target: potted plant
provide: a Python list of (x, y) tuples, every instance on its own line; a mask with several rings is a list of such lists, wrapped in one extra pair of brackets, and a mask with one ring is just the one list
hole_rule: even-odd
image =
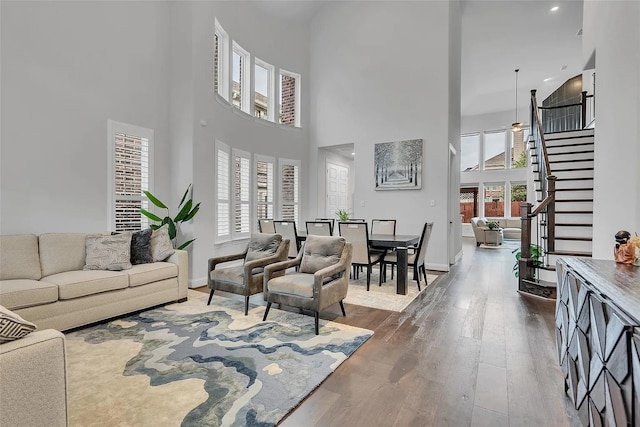
[(486, 226), (490, 229), (492, 230), (497, 229), (499, 229), (499, 223), (495, 221), (490, 220), (486, 222)]
[(349, 211), (341, 209), (336, 212), (337, 217), (338, 215), (339, 220), (343, 222), (345, 221), (349, 221), (350, 217)]
[[(543, 265), (543, 261), (541, 259), (543, 255), (543, 251), (542, 247), (536, 244), (531, 244), (531, 258), (533, 261), (533, 266), (539, 266)], [(514, 250), (516, 261), (514, 265), (512, 270), (516, 278), (520, 277), (519, 276), (519, 262), (521, 258), (521, 248)], [(537, 275), (537, 269), (536, 272)]]
[[(190, 183), (178, 206), (178, 213), (173, 219), (170, 215), (169, 208), (161, 201), (148, 191), (143, 192), (153, 204), (159, 208), (168, 210), (166, 216), (162, 218), (144, 209), (140, 209), (140, 212), (151, 220), (159, 224), (152, 224), (150, 227), (155, 230), (168, 223), (169, 236), (175, 247), (177, 234), (181, 223), (191, 220), (199, 210), (200, 202), (193, 206), (193, 202), (191, 196), (187, 201), (187, 196), (192, 187)], [(181, 244), (175, 249), (184, 249), (196, 239), (191, 239)]]

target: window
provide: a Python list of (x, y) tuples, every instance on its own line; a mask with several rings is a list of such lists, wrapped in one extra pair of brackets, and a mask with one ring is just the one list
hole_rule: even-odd
[(505, 187), (503, 183), (501, 184), (486, 184), (484, 187), (484, 217), (505, 217), (504, 202), (504, 193)]
[(286, 125), (300, 127), (299, 118), (300, 84), (300, 76), (297, 74), (289, 72), (284, 70), (280, 70), (280, 100), (279, 123)]
[(506, 131), (500, 131), (496, 132), (488, 132), (484, 134), (484, 170), (494, 170), (505, 169), (505, 145)]
[(480, 134), (461, 135), (461, 166), (460, 168), (461, 172), (468, 171), (474, 171), (479, 170), (480, 148)]
[(472, 217), (478, 216), (478, 187), (477, 186), (473, 187), (466, 187), (460, 188), (460, 209), (461, 221), (464, 223), (470, 223)]
[(254, 165), (255, 177), (256, 205), (256, 219), (269, 219), (274, 218), (274, 169), (275, 159), (270, 157), (255, 155), (255, 161)]
[(140, 208), (148, 210), (149, 206), (143, 191), (151, 191), (152, 163), (153, 130), (108, 120), (109, 147), (109, 219), (108, 229), (116, 231), (131, 231), (143, 229), (149, 226), (148, 219), (140, 213)]
[(214, 66), (213, 67), (213, 74), (214, 92), (222, 96), (225, 100), (229, 99), (228, 93), (229, 88), (228, 53), (228, 36), (227, 34), (216, 19), (215, 24), (213, 55)]
[(233, 187), (234, 191), (233, 204), (233, 238), (239, 238), (248, 237), (250, 233), (250, 172), (251, 164), (250, 153), (239, 150), (233, 149)]
[(280, 219), (287, 221), (294, 221), (298, 227), (299, 213), (299, 192), (300, 170), (300, 162), (296, 160), (280, 159)]
[(249, 64), (250, 60), (249, 53), (243, 49), (235, 42), (233, 42), (232, 67), (232, 100), (231, 102), (233, 106), (243, 111), (248, 112), (249, 106), (249, 87), (247, 77), (250, 74), (249, 69)]
[(527, 185), (523, 183), (511, 183), (511, 208), (510, 217), (521, 217), (520, 203), (526, 202), (527, 198)]
[(511, 142), (510, 147), (511, 151), (510, 166), (512, 168), (522, 168), (528, 166), (527, 157), (527, 144), (529, 133), (529, 128), (525, 128), (518, 132), (511, 132)]
[(257, 58), (255, 59), (254, 86), (254, 115), (257, 117), (273, 121), (273, 73), (274, 67)]
[(230, 154), (229, 146), (220, 142), (216, 142), (216, 157), (217, 173), (216, 194), (216, 199), (215, 212), (217, 225), (216, 230), (216, 240), (220, 241), (231, 239), (230, 224), (230, 201), (229, 192), (230, 176), (229, 172)]

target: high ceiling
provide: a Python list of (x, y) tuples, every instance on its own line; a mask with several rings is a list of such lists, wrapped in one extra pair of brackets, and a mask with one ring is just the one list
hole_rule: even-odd
[[(565, 81), (581, 72), (583, 66), (580, 31), (582, 23), (582, 0), (462, 0), (462, 38), (461, 115), (466, 116), (513, 110), (515, 105), (515, 71), (518, 67), (518, 104), (522, 110), (528, 105), (529, 91), (534, 88), (538, 90), (538, 100), (542, 100)], [(290, 19), (309, 21), (323, 7), (330, 5), (332, 0), (256, 0), (257, 5), (265, 12)], [(558, 6), (557, 11), (551, 11), (552, 6)]]

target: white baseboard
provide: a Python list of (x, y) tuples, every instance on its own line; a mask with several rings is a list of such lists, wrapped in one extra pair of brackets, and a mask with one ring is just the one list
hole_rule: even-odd
[(201, 277), (203, 278), (190, 279), (188, 283), (188, 287), (193, 289), (199, 287), (204, 286), (207, 284), (207, 280), (206, 277)]
[(426, 263), (425, 265), (426, 269), (431, 270), (447, 272), (449, 271), (449, 266), (446, 264), (436, 264)]
[(456, 264), (461, 260), (463, 256), (463, 253), (462, 248), (456, 255), (454, 259), (454, 264)]

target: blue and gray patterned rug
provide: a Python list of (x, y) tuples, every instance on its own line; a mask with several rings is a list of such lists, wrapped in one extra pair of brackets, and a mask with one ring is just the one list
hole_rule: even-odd
[(262, 321), (264, 307), (251, 307), (248, 317), (243, 315), (243, 300), (215, 296), (211, 306), (206, 306), (206, 294), (190, 291), (188, 301), (148, 311), (67, 334), (70, 425), (95, 426), (137, 425), (170, 426), (273, 426), (292, 410), (363, 343), (372, 335), (372, 331), (321, 320), (320, 335), (314, 335), (314, 317), (272, 308), (267, 322)]

